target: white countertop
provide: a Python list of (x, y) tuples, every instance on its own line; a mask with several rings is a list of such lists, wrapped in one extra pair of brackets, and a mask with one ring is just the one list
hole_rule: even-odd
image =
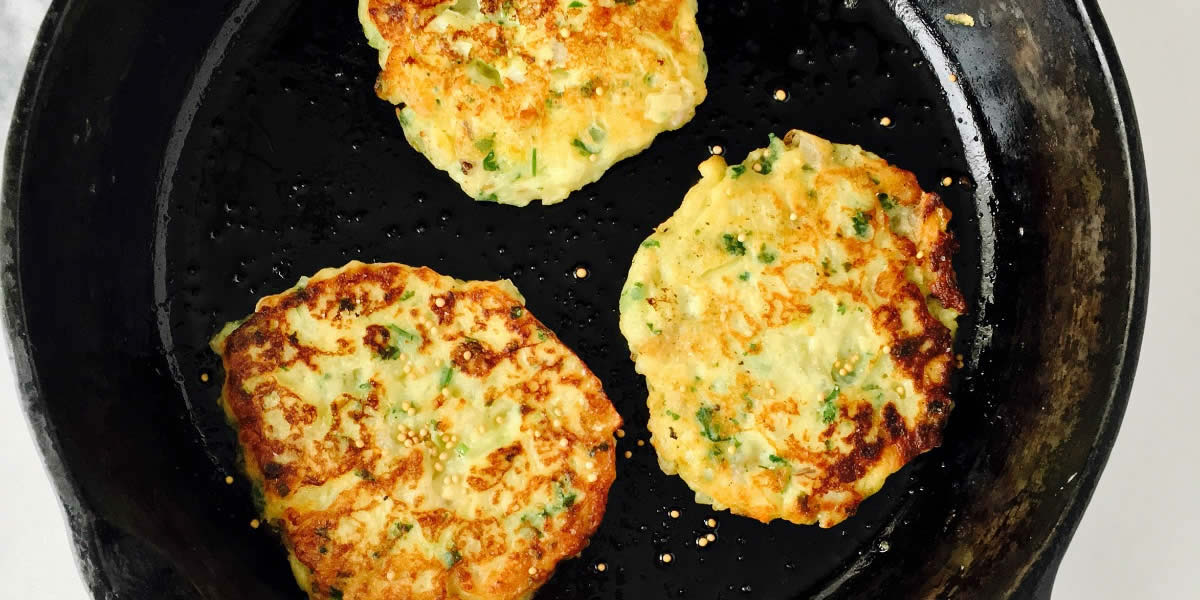
[[(1150, 175), (1152, 231), (1152, 262), (1150, 307), (1139, 370), (1131, 401), (1116, 448), (1061, 569), (1054, 595), (1056, 600), (1200, 598), (1200, 485), (1196, 427), (1200, 422), (1200, 394), (1177, 377), (1196, 369), (1196, 340), (1200, 338), (1200, 253), (1195, 243), (1199, 234), (1187, 228), (1200, 222), (1200, 188), (1194, 183), (1199, 157), (1200, 119), (1193, 108), (1199, 95), (1193, 25), (1200, 17), (1200, 3), (1193, 0), (1101, 0), (1131, 83), (1141, 126)], [(3, 597), (71, 600), (87, 598), (71, 554), (63, 516), (33, 444), (27, 423), (19, 408), (8, 359), (0, 365), (0, 577)], [(0, 140), (5, 139), (20, 74), (47, 0), (0, 0), (0, 101)], [(7, 356), (6, 342), (0, 338), (0, 352)]]

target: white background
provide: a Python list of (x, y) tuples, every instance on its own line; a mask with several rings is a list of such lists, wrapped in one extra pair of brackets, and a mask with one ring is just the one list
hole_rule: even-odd
[[(1179, 376), (1196, 371), (1196, 340), (1200, 340), (1200, 234), (1194, 229), (1200, 221), (1200, 151), (1200, 112), (1195, 109), (1200, 92), (1194, 26), (1200, 15), (1200, 3), (1195, 0), (1101, 0), (1130, 80), (1142, 129), (1150, 178), (1152, 229), (1152, 261), (1150, 307), (1141, 360), (1130, 406), (1113, 455), (1061, 569), (1054, 596), (1058, 600), (1200, 598), (1200, 431), (1200, 395)], [(63, 515), (49, 484), (17, 401), (10, 366), (0, 363), (0, 580), (5, 598), (84, 599), (86, 595), (70, 552)], [(19, 77), (47, 0), (0, 0), (0, 140), (6, 136)], [(0, 339), (0, 350), (7, 356), (6, 342)]]

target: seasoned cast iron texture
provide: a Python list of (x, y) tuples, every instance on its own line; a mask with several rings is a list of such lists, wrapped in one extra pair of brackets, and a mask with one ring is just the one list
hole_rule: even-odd
[[(400, 261), (464, 278), (512, 278), (537, 314), (597, 372), (627, 423), (615, 483), (605, 521), (580, 559), (565, 562), (539, 598), (1025, 597), (1045, 593), (1106, 457), (1128, 394), (1144, 311), (1147, 236), (1144, 181), (1133, 113), (1110, 43), (1093, 7), (1048, 0), (1029, 0), (1020, 10), (979, 2), (898, 1), (702, 2), (700, 15), (710, 66), (710, 95), (695, 119), (557, 206), (520, 209), (472, 202), (404, 142), (391, 109), (371, 93), (377, 64), (345, 2), (130, 2), (117, 12), (104, 2), (56, 2), (35, 51), (9, 146), (3, 218), (5, 305), (28, 412), (67, 509), (85, 576), (98, 598), (299, 598), (281, 547), (270, 531), (247, 527), (254, 511), (236, 465), (235, 441), (215, 404), (222, 373), (206, 342), (222, 323), (249, 313), (258, 297), (287, 288), (299, 277), (352, 259)], [(617, 329), (617, 296), (636, 245), (677, 207), (713, 143), (735, 160), (792, 127), (864, 146), (915, 172), (924, 187), (944, 195), (962, 248), (956, 266), (970, 305), (958, 341), (966, 360), (944, 445), (901, 471), (848, 522), (832, 530), (755, 522), (697, 505), (681, 480), (661, 474), (645, 438), (645, 389)], [(976, 16), (979, 28), (951, 27), (940, 16), (965, 9)], [(716, 544), (695, 546), (708, 518), (716, 518)]]

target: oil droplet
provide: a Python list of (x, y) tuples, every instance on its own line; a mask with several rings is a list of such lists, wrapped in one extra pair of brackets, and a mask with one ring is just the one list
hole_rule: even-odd
[(880, 540), (877, 545), (878, 551), (881, 553), (887, 553), (890, 549), (890, 543), (885, 540)]
[(258, 529), (260, 525), (260, 521), (258, 519), (254, 519), (250, 521), (250, 527), (254, 529)]
[(608, 570), (608, 565), (604, 562), (597, 562), (594, 567), (597, 572), (602, 573)]
[(664, 553), (659, 556), (659, 560), (664, 564), (668, 564), (672, 562), (674, 558), (672, 553)]
[(880, 126), (885, 127), (891, 127), (893, 124), (893, 120), (887, 116), (883, 116), (879, 121)]
[(206, 371), (202, 371), (199, 376), (201, 382), (207, 382), (210, 380), (210, 376), (208, 372)]
[(232, 485), (235, 479), (231, 476), (227, 476), (223, 479), (227, 485)]
[(714, 518), (710, 518), (705, 521), (705, 525), (710, 528), (714, 528), (717, 526), (717, 522)]
[(587, 268), (583, 266), (578, 266), (574, 269), (573, 274), (575, 278), (580, 280), (585, 279), (589, 276), (589, 272)]
[(680, 511), (676, 509), (673, 509), (668, 512), (669, 516), (673, 519), (678, 519), (681, 515)]
[(781, 88), (774, 90), (773, 97), (777, 102), (784, 102), (788, 100), (789, 96), (788, 92)]

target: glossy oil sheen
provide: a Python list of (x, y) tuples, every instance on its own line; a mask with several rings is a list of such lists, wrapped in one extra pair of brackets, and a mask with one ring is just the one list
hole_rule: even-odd
[[(222, 373), (206, 342), (224, 322), (249, 314), (257, 297), (282, 291), (302, 276), (355, 259), (425, 265), (463, 279), (512, 278), (534, 312), (594, 369), (626, 422), (606, 519), (580, 558), (565, 562), (538, 598), (764, 598), (929, 596), (1024, 597), (1053, 571), (1108, 452), (1128, 389), (1144, 305), (1144, 183), (1132, 114), (1119, 81), (1108, 82), (1087, 14), (1063, 3), (1040, 1), (1036, 20), (967, 1), (981, 28), (949, 28), (938, 17), (950, 10), (938, 1), (701, 2), (700, 22), (710, 66), (709, 96), (694, 120), (557, 206), (517, 208), (474, 202), (404, 142), (392, 109), (371, 91), (378, 65), (345, 2), (228, 2), (184, 7), (134, 1), (123, 13), (85, 2), (55, 9), (38, 51), (11, 147), (4, 216), (7, 307), (29, 411), (69, 513), (89, 582), (100, 598), (300, 598), (278, 541), (271, 532), (246, 526), (255, 513), (238, 469), (235, 441), (216, 404)], [(732, 162), (792, 127), (862, 146), (915, 173), (924, 188), (943, 195), (962, 248), (955, 263), (969, 307), (957, 338), (968, 367), (959, 375), (945, 444), (894, 475), (851, 519), (834, 529), (759, 523), (697, 505), (681, 480), (661, 474), (646, 438), (645, 390), (616, 326), (618, 292), (638, 243), (677, 208), (712, 145), (721, 145)], [(1088, 101), (1094, 133), (1055, 120), (1050, 102)], [(1092, 239), (1077, 217), (1087, 206), (1106, 215), (1103, 237)], [(1101, 193), (1087, 200), (1055, 182), (1096, 178)], [(1102, 279), (1050, 267), (1051, 261), (1104, 265)], [(1021, 79), (1033, 42), (1045, 69)], [(1088, 144), (1095, 163), (1083, 166), (1071, 148)], [(718, 540), (701, 549), (694, 540), (711, 532)], [(1058, 333), (1084, 331), (1069, 345)]]

